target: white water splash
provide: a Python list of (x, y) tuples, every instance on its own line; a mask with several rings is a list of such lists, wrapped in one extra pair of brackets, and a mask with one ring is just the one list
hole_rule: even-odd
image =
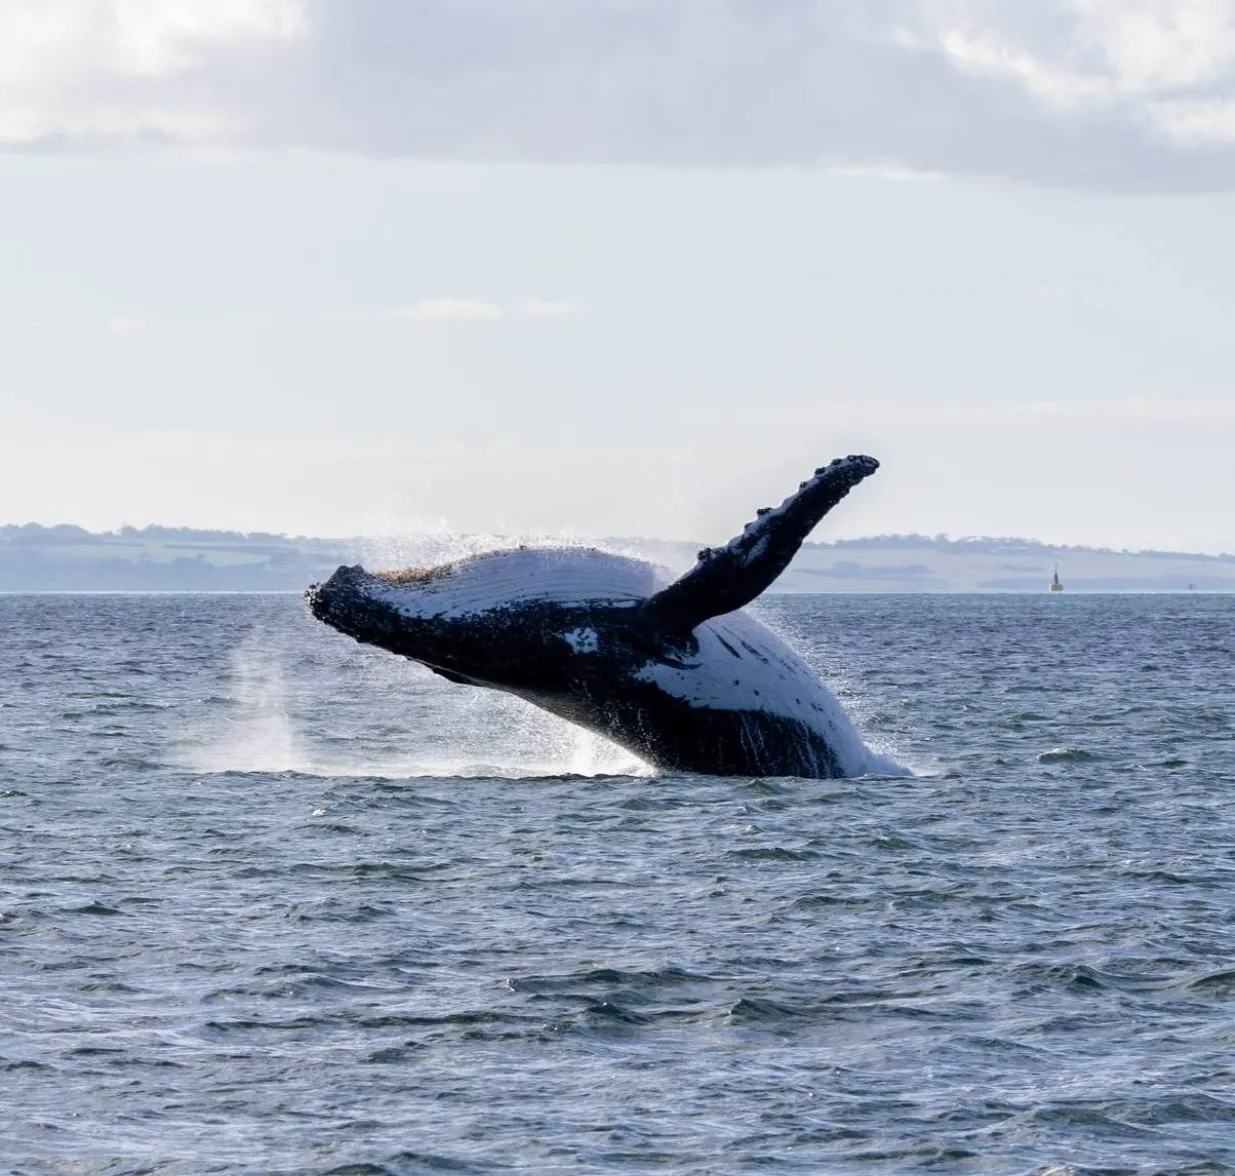
[[(557, 718), (521, 700), (493, 691), (446, 685), (420, 667), (365, 650), (341, 649), (337, 665), (320, 666), (299, 679), (290, 668), (300, 651), (269, 641), (251, 640), (234, 650), (219, 691), (227, 712), (182, 734), (171, 746), (175, 763), (201, 773), (294, 773), (317, 777), (402, 779), (419, 777), (512, 778), (579, 776), (651, 776), (654, 770), (638, 757), (598, 735)], [(393, 740), (386, 724), (379, 737), (366, 734), (365, 727), (376, 718), (388, 723), (402, 698), (407, 700), (406, 735), (396, 734), (397, 752), (382, 749)], [(329, 739), (331, 721), (344, 715), (358, 729), (350, 740)], [(341, 690), (331, 671), (337, 671), (344, 682)]]
[(234, 651), (225, 685), (228, 708), (227, 716), (203, 730), (191, 731), (176, 746), (184, 765), (201, 772), (278, 772), (296, 769), (305, 759), (305, 748), (288, 708), (288, 696), (282, 659), (275, 652), (248, 642)]

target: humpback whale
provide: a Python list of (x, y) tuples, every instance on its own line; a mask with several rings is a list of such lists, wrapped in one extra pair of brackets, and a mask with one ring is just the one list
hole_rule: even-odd
[(855, 454), (820, 468), (777, 508), (763, 508), (742, 533), (723, 546), (700, 551), (696, 565), (672, 583), (659, 568), (643, 561), (582, 547), (523, 547), (492, 552), (430, 567), (375, 573), (347, 565), (305, 593), (313, 616), (356, 640), (413, 660), (453, 683), (504, 690), (610, 739), (662, 770), (722, 775), (769, 775), (820, 778), (897, 773), (899, 768), (867, 749), (836, 700), (805, 662), (763, 624), (741, 610), (774, 582), (824, 515), (879, 465), (874, 458)]

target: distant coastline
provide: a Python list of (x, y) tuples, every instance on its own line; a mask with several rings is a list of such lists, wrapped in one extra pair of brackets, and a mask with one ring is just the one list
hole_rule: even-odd
[[(208, 591), (225, 592), (296, 591), (329, 574), (339, 563), (360, 562), (379, 568), (431, 563), (460, 554), (467, 541), (416, 535), (403, 540), (352, 538), (335, 539), (155, 526), (97, 533), (72, 525), (0, 525), (0, 592), (109, 591)], [(883, 591), (907, 592), (1044, 591), (1056, 562), (1067, 592), (1124, 591), (1170, 591), (1235, 592), (1235, 554), (1210, 555), (1163, 551), (1129, 551), (1046, 544), (1032, 539), (909, 535), (888, 535), (806, 545), (775, 587), (777, 592)], [(693, 562), (698, 543), (622, 538), (595, 539), (598, 545), (639, 555), (680, 571)]]

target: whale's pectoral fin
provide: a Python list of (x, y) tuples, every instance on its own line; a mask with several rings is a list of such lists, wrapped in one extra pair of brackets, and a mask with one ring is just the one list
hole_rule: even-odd
[(802, 543), (827, 512), (848, 494), (849, 490), (878, 469), (879, 463), (869, 456), (852, 455), (820, 468), (777, 508), (759, 511), (757, 518), (725, 546), (700, 552), (697, 564), (678, 580), (647, 600), (642, 607), (646, 617), (659, 627), (688, 631), (709, 618), (742, 608), (769, 587), (789, 564)]

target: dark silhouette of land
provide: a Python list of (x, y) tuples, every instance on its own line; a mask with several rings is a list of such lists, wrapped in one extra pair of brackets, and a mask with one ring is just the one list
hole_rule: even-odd
[[(96, 533), (68, 524), (48, 526), (33, 524), (0, 526), (0, 592), (107, 591), (196, 592), (297, 591), (330, 574), (338, 564), (361, 562), (376, 568), (426, 564), (462, 554), (468, 544), (438, 537), (413, 537), (399, 541), (356, 538), (334, 539), (154, 526)], [(887, 535), (870, 538), (806, 544), (773, 591), (1044, 591), (1056, 563), (1066, 591), (1235, 591), (1235, 556), (1063, 546), (1016, 538)], [(680, 571), (692, 563), (699, 544), (635, 539), (599, 540), (600, 545), (640, 555)]]

